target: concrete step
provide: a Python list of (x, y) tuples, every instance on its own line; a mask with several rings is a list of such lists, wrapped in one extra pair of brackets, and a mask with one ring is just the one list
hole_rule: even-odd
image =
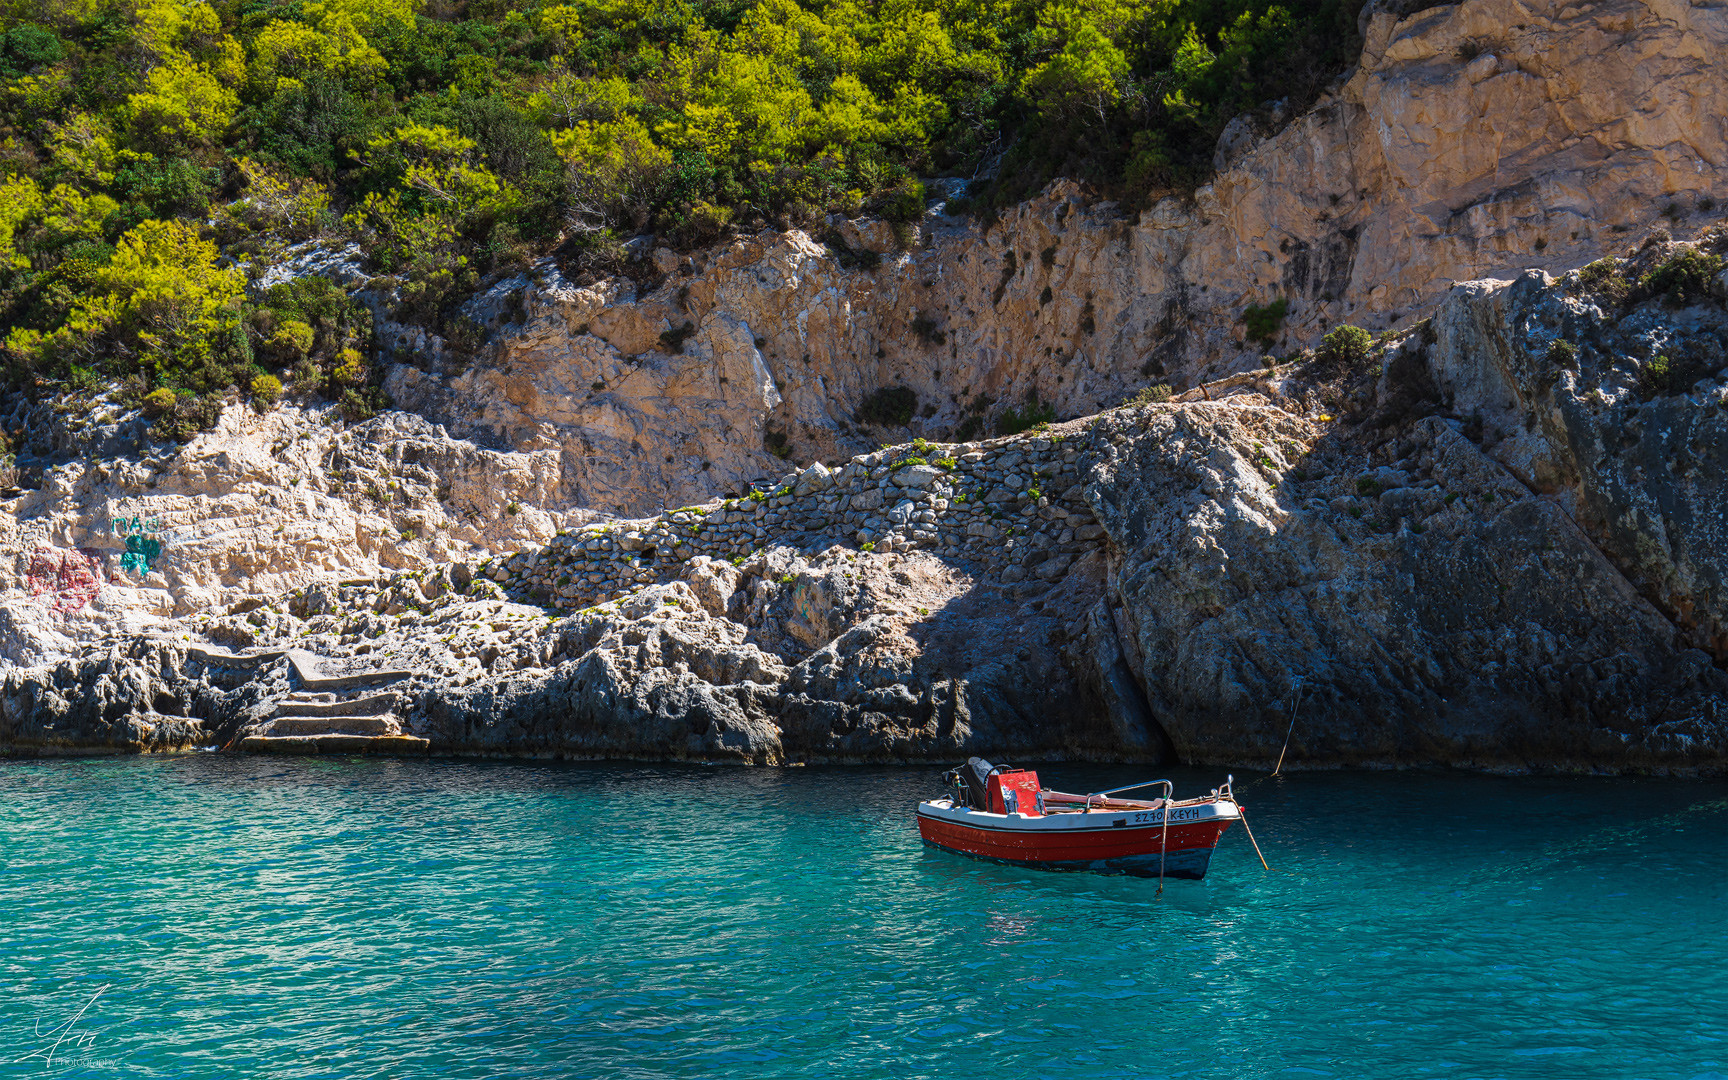
[(429, 753), (429, 741), (423, 738), (401, 735), (372, 736), (339, 734), (327, 734), (315, 736), (251, 736), (240, 740), (239, 749), (243, 752), (297, 755), (340, 754), (418, 755)]
[(373, 736), (399, 734), (401, 729), (395, 717), (389, 713), (369, 715), (343, 716), (293, 716), (279, 717), (270, 722), (266, 730), (269, 736), (316, 736), (326, 734), (359, 734)]
[(388, 712), (397, 703), (397, 695), (386, 693), (348, 700), (338, 700), (332, 695), (321, 695), (318, 699), (290, 697), (278, 703), (275, 709), (275, 716), (326, 716), (330, 717), (372, 715)]
[(289, 653), (287, 649), (266, 650), (257, 653), (239, 654), (214, 646), (190, 645), (187, 649), (188, 658), (220, 666), (256, 667), (279, 659)]
[(290, 648), (284, 652), (292, 664), (304, 690), (311, 691), (337, 691), (379, 682), (395, 681), (410, 678), (416, 673), (403, 669), (383, 669), (340, 676), (329, 676), (322, 674), (319, 667), (323, 659), (305, 650)]

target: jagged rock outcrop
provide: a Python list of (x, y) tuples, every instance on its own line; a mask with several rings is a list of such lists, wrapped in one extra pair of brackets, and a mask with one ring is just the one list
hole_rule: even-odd
[[(1531, 488), (1556, 500), (1645, 596), (1680, 626), (1688, 643), (1728, 663), (1728, 308), (1728, 270), (1705, 292), (1677, 301), (1672, 295), (1627, 308), (1619, 293), (1686, 248), (1659, 242), (1646, 246), (1635, 259), (1599, 269), (1610, 276), (1605, 289), (1575, 272), (1557, 281), (1533, 270), (1512, 282), (1475, 282), (1458, 287), (1435, 322), (1437, 340), (1429, 363), (1450, 411), (1480, 422), (1487, 451)], [(1728, 251), (1728, 231), (1718, 231), (1706, 251)]]
[(36, 668), (13, 668), (0, 675), (0, 754), (59, 755), (180, 750), (211, 745), (211, 732), (200, 714), (209, 714), (214, 701), (202, 700), (184, 675), (185, 651), (163, 642), (114, 643), (79, 657)]
[[(788, 449), (801, 461), (851, 456), (880, 442), (883, 421), (899, 436), (961, 437), (1032, 395), (1064, 417), (1095, 413), (1149, 382), (1181, 385), (1258, 364), (1262, 352), (1287, 353), (1343, 321), (1376, 329), (1411, 325), (1460, 281), (1579, 266), (1662, 223), (1688, 232), (1728, 200), (1728, 98), (1720, 57), (1728, 54), (1728, 15), (1721, 6), (1617, 2), (1555, 8), (1504, 0), (1475, 0), (1398, 15), (1410, 5), (1366, 7), (1362, 63), (1310, 111), (1291, 120), (1278, 107), (1233, 123), (1220, 173), (1190, 199), (1165, 199), (1137, 216), (1090, 202), (1066, 182), (988, 224), (943, 216), (940, 203), (903, 246), (883, 223), (833, 221), (828, 238), (849, 251), (881, 251), (880, 266), (866, 270), (804, 233), (766, 234), (685, 256), (658, 250), (639, 275), (578, 288), (549, 263), (474, 300), (469, 311), (497, 336), (491, 352), (462, 364), (398, 365), (387, 385), (400, 404), (490, 445), (560, 451), (577, 503), (621, 515), (701, 501), (780, 470), (768, 449)], [(1247, 340), (1244, 311), (1283, 298), (1290, 309), (1272, 342)], [(906, 425), (861, 407), (876, 391), (900, 386), (917, 395)]]
[(1114, 597), (1130, 625), (1136, 660), (1154, 712), (1183, 760), (1273, 764), (1292, 726), (1291, 763), (1394, 764), (1445, 762), (1475, 767), (1674, 768), (1728, 756), (1728, 677), (1704, 652), (1687, 648), (1671, 623), (1640, 596), (1558, 505), (1531, 492), (1445, 421), (1425, 417), (1389, 446), (1391, 464), (1360, 471), (1328, 451), (1313, 429), (1274, 409), (1154, 405), (1143, 414), (1112, 417), (1088, 491), (1122, 556)]
[[(1129, 739), (1096, 704), (1076, 666), (1068, 628), (1084, 626), (1084, 606), (1101, 592), (1102, 580), (1008, 584), (957, 578), (951, 567), (927, 553), (867, 557), (837, 547), (813, 556), (777, 546), (737, 567), (701, 557), (688, 563), (684, 578), (653, 584), (563, 618), (502, 599), (482, 580), (461, 591), (437, 576), (403, 577), (385, 589), (349, 585), (316, 612), (308, 605), (255, 621), (252, 641), (274, 648), (299, 642), (362, 674), (383, 664), (408, 673), (406, 682), (388, 688), (403, 735), (422, 740), (432, 753), (738, 760), (747, 762), (940, 760), (988, 749), (1044, 757), (1147, 758), (1148, 731)], [(253, 708), (233, 740), (270, 730), (271, 713)], [(279, 699), (293, 688), (279, 680), (271, 691)]]

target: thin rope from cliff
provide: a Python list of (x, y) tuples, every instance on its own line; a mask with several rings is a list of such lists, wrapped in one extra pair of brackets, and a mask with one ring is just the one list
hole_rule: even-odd
[(1288, 748), (1297, 714), (1302, 698), (1298, 696), (1298, 692), (1302, 692), (1305, 697), (1305, 681), (1304, 677), (1299, 676), (1292, 688), (1290, 718), (1285, 741), (1276, 766), (1271, 776), (1275, 777), (1279, 775)]

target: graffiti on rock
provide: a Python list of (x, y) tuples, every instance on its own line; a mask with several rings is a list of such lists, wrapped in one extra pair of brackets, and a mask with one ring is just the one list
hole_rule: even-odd
[(32, 597), (46, 597), (47, 607), (59, 614), (68, 614), (83, 608), (98, 595), (101, 587), (104, 553), (94, 548), (58, 549), (43, 547), (33, 552), (25, 578)]
[(111, 524), (114, 534), (124, 538), (125, 550), (121, 557), (120, 568), (125, 573), (140, 577), (155, 569), (161, 559), (163, 550), (160, 519), (155, 517), (145, 518), (134, 514), (129, 520), (123, 516), (112, 520)]

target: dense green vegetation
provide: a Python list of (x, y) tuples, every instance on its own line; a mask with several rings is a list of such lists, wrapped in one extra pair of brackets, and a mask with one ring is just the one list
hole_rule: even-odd
[(1231, 116), (1279, 98), (1300, 109), (1356, 53), (1355, 7), (1336, 0), (678, 0), (582, 0), (514, 6), (495, 0), (0, 0), (0, 317), (8, 384), (81, 388), (118, 383), (160, 415), (166, 431), (206, 420), (209, 397), (237, 390), (265, 406), (288, 388), (327, 394), (362, 416), (378, 404), (366, 316), (333, 290), (287, 290), (248, 298), (247, 275), (295, 242), (319, 236), (360, 240), (379, 273), (399, 274), (402, 315), (435, 324), (484, 274), (561, 245), (566, 258), (606, 261), (623, 237), (651, 228), (673, 243), (698, 244), (736, 228), (804, 224), (833, 209), (915, 221), (925, 202), (918, 175), (969, 175), (998, 162), (970, 198), (982, 212), (1030, 193), (1057, 174), (1075, 176), (1131, 203), (1203, 180), (1217, 134)]

